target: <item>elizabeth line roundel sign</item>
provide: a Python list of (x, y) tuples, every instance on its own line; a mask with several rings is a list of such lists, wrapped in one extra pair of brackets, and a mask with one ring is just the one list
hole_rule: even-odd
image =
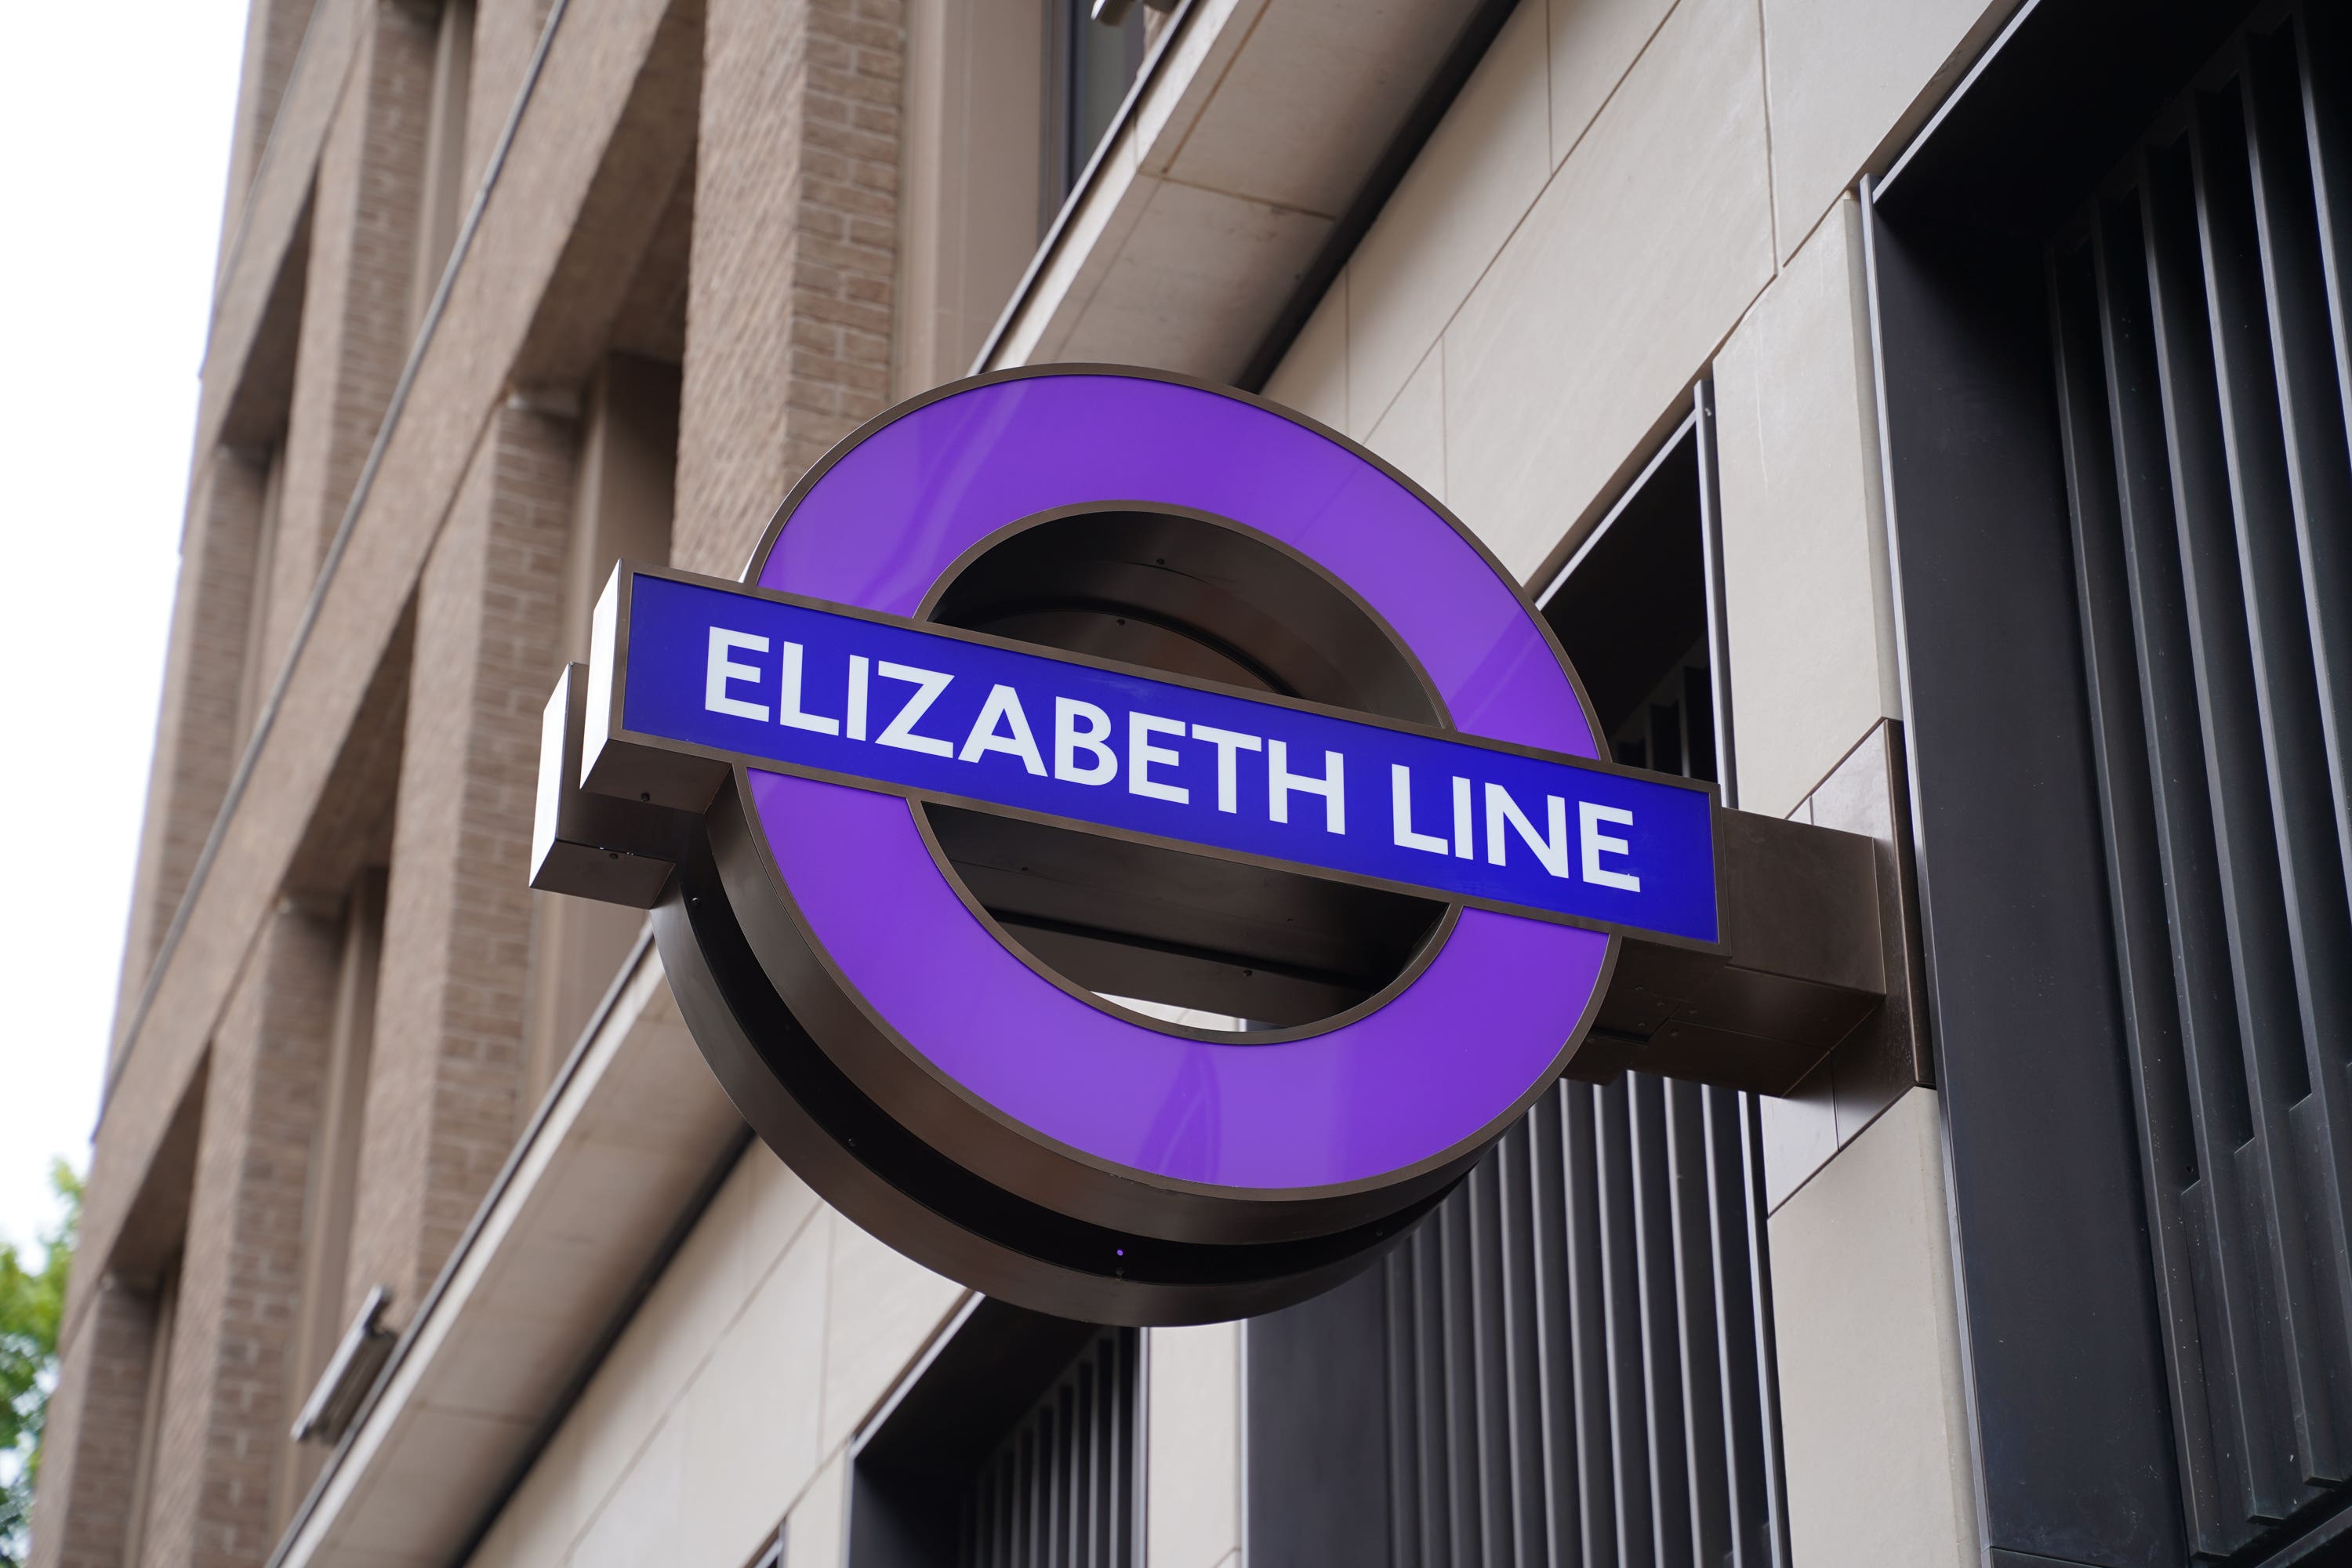
[[(543, 779), (540, 863), (564, 790), (614, 826), (599, 876), (637, 864), (664, 964), (695, 1040), (752, 1127), (826, 1199), (911, 1258), (986, 1292), (1068, 1317), (1141, 1324), (1213, 1320), (1283, 1306), (1345, 1279), (1440, 1198), (1557, 1077), (1591, 1021), (1624, 932), (1707, 950), (1718, 942), (1713, 786), (1605, 763), (1589, 705), (1551, 633), (1494, 558), (1431, 497), (1350, 441), (1265, 401), (1164, 374), (1055, 365), (973, 378), (902, 404), (846, 438), (793, 489), (739, 583), (624, 563), (597, 605), (593, 658), (550, 705), (549, 755), (573, 773)], [(1165, 1005), (1206, 998), (1221, 1019)]]

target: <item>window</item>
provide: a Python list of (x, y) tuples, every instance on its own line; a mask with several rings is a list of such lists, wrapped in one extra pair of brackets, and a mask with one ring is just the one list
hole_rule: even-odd
[[(289, 1408), (299, 1411), (328, 1367), (347, 1328), (346, 1273), (355, 1207), (381, 963), (388, 876), (383, 865), (362, 868), (347, 896), (341, 920), (341, 942), (306, 1195), (301, 1255), (301, 1305), (289, 1359)], [(273, 1516), (280, 1523), (290, 1517), (324, 1461), (325, 1445), (316, 1441), (280, 1446)]]
[(1039, 222), (1041, 235), (1051, 226), (1110, 126), (1142, 63), (1145, 47), (1143, 7), (1126, 6), (1117, 24), (1094, 20), (1094, 0), (1045, 0), (1044, 126)]
[(435, 42), (431, 110), (427, 127), (409, 320), (412, 331), (420, 328), (454, 246), (466, 206), (465, 183), (467, 116), (477, 8), (475, 0), (444, 0)]
[(982, 1299), (965, 1313), (856, 1446), (848, 1568), (1129, 1568), (1139, 1561), (1139, 1334), (1135, 1331), (1075, 1323)]

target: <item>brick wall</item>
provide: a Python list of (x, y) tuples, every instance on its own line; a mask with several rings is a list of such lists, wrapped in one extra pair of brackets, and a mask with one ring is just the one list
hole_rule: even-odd
[(244, 199), (272, 129), (317, 0), (254, 0), (249, 12), (245, 58), (232, 142), (223, 244), (225, 247), (236, 231)]
[(157, 1312), (156, 1298), (110, 1278), (100, 1283), (75, 1352), (66, 1362), (52, 1398), (34, 1518), (29, 1568), (123, 1568)]
[(530, 921), (527, 860), (535, 788), (541, 707), (559, 665), (563, 574), (576, 439), (572, 422), (512, 404), (494, 415), (418, 584), (415, 653), (395, 816), (381, 987), (350, 1273), (352, 1296), (378, 1282), (392, 1288), (395, 1321), (412, 1313), (509, 1152), (519, 1128)]
[[(525, 877), (541, 701), (558, 666), (577, 431), (568, 416), (468, 395), (424, 397), (403, 429), (430, 429), (463, 480), (402, 503), (404, 526), (439, 531), (423, 562), (390, 580), (414, 601), (381, 977), (345, 1299), (379, 1281), (394, 1290), (394, 1321), (412, 1314), (507, 1157), (528, 1108), (521, 1060), (532, 927)], [(204, 1037), (194, 1179), (184, 1180), (187, 1249), (166, 1350), (155, 1349), (155, 1301), (129, 1285), (81, 1282), (37, 1520), (42, 1563), (122, 1563), (151, 1365), (167, 1354), (142, 1563), (258, 1565), (289, 1500), (269, 1495), (299, 1389), (289, 1364), (301, 1302), (304, 1209), (338, 956), (331, 919), (284, 903), (244, 930), (204, 924), (173, 963), (217, 974), (222, 994), (197, 1017), (168, 998), (158, 1015)], [(732, 571), (794, 477), (888, 398), (903, 26), (899, 0), (709, 0), (706, 46), (702, 0), (682, 0), (664, 28), (697, 45), (671, 65), (702, 69), (675, 560)], [(127, 978), (143, 973), (183, 891), (241, 746), (236, 714), (247, 624), (261, 616), (260, 684), (276, 675), (412, 343), (413, 238), (429, 115), (436, 7), (404, 0), (336, 0), (360, 38), (322, 142), (262, 178), (305, 180), (312, 191), (269, 581), (251, 583), (266, 466), (241, 450), (215, 449), (198, 466)], [(181, 1221), (153, 1218), (158, 1109), (128, 1093), (106, 1130), (119, 1148), (94, 1212), (112, 1210), (90, 1270), (123, 1257), (126, 1237), (175, 1246)], [(505, 117), (550, 0), (482, 0), (468, 132), (468, 188)], [(239, 138), (274, 111), (310, 0), (259, 0)], [(341, 765), (295, 793), (262, 781), (239, 815), (308, 825), (295, 870), (324, 863), (312, 839), (334, 837)], [(553, 290), (501, 305), (517, 321), (470, 324), (437, 355), (516, 355), (528, 313), (582, 310)], [(273, 754), (319, 742), (349, 755), (369, 704), (323, 735), (299, 705)], [(558, 48), (603, 50), (617, 34), (610, 10), (580, 4)], [(476, 310), (512, 276), (495, 253), (475, 259), (456, 310)], [(509, 217), (551, 195), (527, 168), (499, 196)], [(215, 889), (258, 876), (232, 833)], [(353, 568), (383, 580), (384, 544), (362, 528)], [(335, 658), (348, 616), (331, 616), (305, 667)], [(598, 335), (586, 319), (530, 329)]]
[(834, 443), (888, 404), (905, 8), (899, 0), (710, 0), (705, 56), (673, 561), (690, 570), (735, 574), (791, 484)]
[(273, 674), (284, 655), (375, 437), (410, 347), (415, 226), (420, 200), (436, 31), (430, 15), (392, 0), (368, 0), (369, 17), (349, 85), (326, 141), (317, 170), (308, 277), (296, 358), (294, 400), (286, 438), (282, 508), (266, 597), (262, 665)]
[(292, 1417), (287, 1365), (299, 1303), (305, 1197), (341, 951), (334, 921), (287, 909), (272, 917), (214, 1041), (188, 1224), (142, 1552), (142, 1564), (221, 1568), (261, 1563), (271, 1545), (272, 1481)]
[(192, 484), (142, 839), (121, 985), (123, 1019), (142, 984), (219, 809), (240, 748), (237, 720), (253, 597), (255, 548), (263, 502), (267, 461), (223, 447), (200, 465)]
[(478, 0), (470, 90), (466, 124), (463, 189), (468, 198), (478, 184), (490, 153), (503, 129), (530, 58), (538, 43), (552, 0)]

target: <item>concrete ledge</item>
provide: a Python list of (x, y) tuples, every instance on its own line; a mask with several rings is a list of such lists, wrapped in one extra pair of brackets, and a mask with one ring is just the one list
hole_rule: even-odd
[(1307, 267), (1476, 9), (1475, 0), (1422, 5), (1392, 0), (1194, 0), (1156, 47), (1101, 150), (1047, 237), (974, 367), (975, 371), (1055, 361), (1118, 361), (1234, 380), (1273, 326)]

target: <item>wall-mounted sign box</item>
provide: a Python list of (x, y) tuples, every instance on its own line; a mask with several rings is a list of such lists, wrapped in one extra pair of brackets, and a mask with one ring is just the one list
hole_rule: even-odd
[(1410, 481), (1321, 426), (1244, 395), (1145, 372), (1058, 366), (959, 383), (890, 412), (846, 441), (795, 487), (740, 584), (624, 563), (599, 601), (591, 662), (570, 672), (549, 705), (532, 885), (646, 907), (688, 1027), (751, 1123), (832, 1203), (913, 1257), (991, 1293), (1075, 1318), (1164, 1323), (1268, 1310), (1338, 1281), (1427, 1209), (1561, 1071), (1655, 1064), (1749, 1088), (1788, 1088), (1885, 991), (1868, 841), (1721, 811), (1711, 786), (1605, 763), (1587, 703), (1549, 629), (1476, 540)]

